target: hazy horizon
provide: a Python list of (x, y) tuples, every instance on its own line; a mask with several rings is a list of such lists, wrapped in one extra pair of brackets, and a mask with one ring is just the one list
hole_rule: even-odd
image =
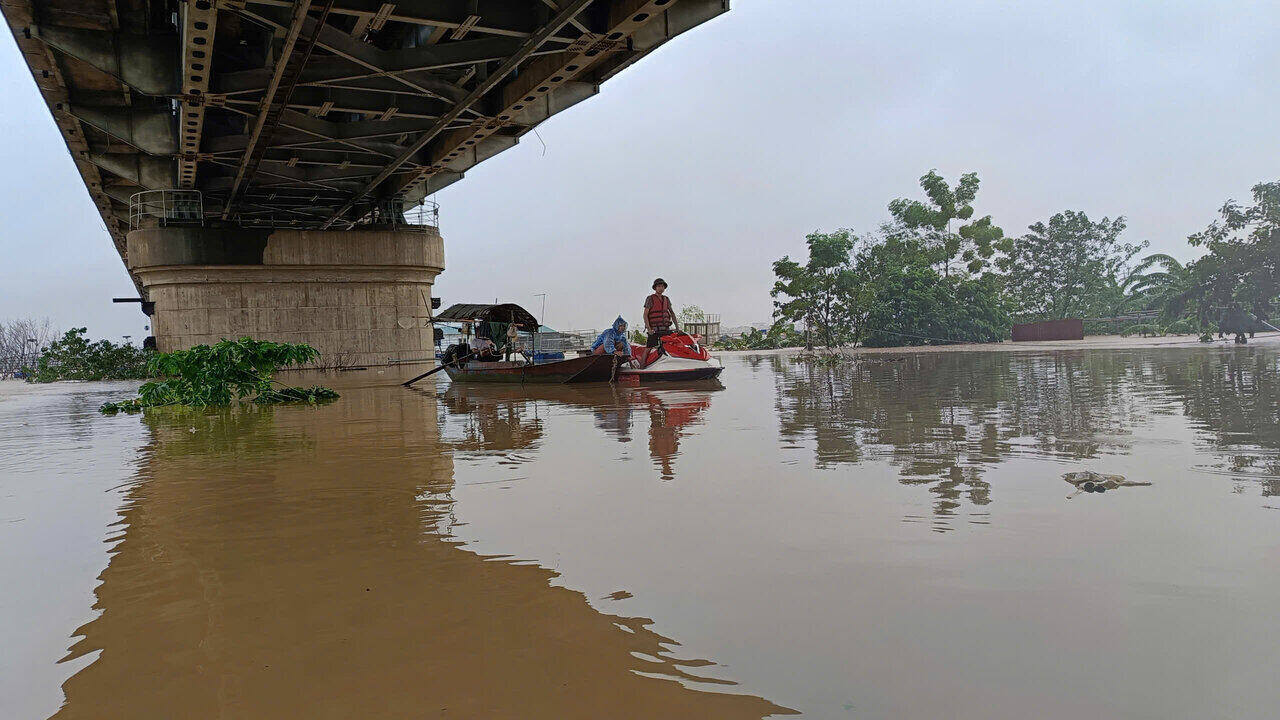
[[(884, 221), (891, 198), (923, 196), (916, 181), (933, 167), (951, 181), (971, 170), (983, 179), (975, 208), (1013, 235), (1063, 209), (1129, 219), (1124, 238), (1182, 258), (1195, 257), (1185, 237), (1207, 226), (1226, 199), (1247, 200), (1253, 184), (1276, 179), (1277, 140), (1273, 128), (1280, 92), (1262, 77), (1280, 58), (1273, 40), (1280, 21), (1267, 5), (1191, 3), (1088, 3), (1049, 8), (988, 2), (956, 4), (735, 0), (730, 12), (678, 38), (604, 85), (599, 95), (557, 116), (438, 196), (448, 266), (434, 288), (444, 304), (502, 299), (541, 311), (540, 293), (547, 293), (547, 324), (564, 329), (606, 326), (620, 312), (634, 324), (653, 277), (665, 277), (676, 305), (696, 304), (734, 326), (770, 319), (771, 262), (786, 254), (803, 256), (806, 233), (845, 227), (867, 233)], [(0, 108), (0, 207), (8, 221), (0, 279), (0, 319), (49, 316), (59, 327), (87, 326), (92, 337), (142, 336), (147, 322), (135, 305), (111, 305), (111, 297), (137, 295), (14, 43), (0, 41), (0, 83), (11, 100)]]

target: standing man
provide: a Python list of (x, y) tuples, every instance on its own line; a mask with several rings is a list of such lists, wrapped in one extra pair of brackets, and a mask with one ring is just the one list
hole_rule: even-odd
[(661, 278), (656, 278), (652, 286), (654, 293), (646, 298), (644, 305), (644, 312), (645, 326), (648, 333), (646, 346), (650, 348), (659, 347), (661, 337), (670, 333), (673, 327), (678, 331), (679, 328), (670, 298), (664, 295), (668, 284)]

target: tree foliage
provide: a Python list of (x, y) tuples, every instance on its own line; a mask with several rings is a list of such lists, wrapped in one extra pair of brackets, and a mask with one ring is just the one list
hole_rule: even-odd
[(1124, 217), (1091, 221), (1083, 211), (1065, 211), (1054, 215), (1047, 222), (1036, 222), (1030, 226), (1027, 233), (1008, 244), (1008, 253), (997, 262), (1005, 277), (1005, 288), (1021, 322), (1074, 317), (1109, 315), (1124, 298), (1123, 281), (1129, 273), (1129, 263), (1147, 245), (1122, 242), (1119, 236), (1126, 226)]
[(999, 282), (994, 276), (940, 275), (931, 263), (932, 253), (917, 238), (892, 233), (881, 241), (868, 244), (857, 260), (860, 276), (864, 278), (869, 292), (862, 304), (865, 313), (861, 319), (863, 329), (862, 344), (869, 346), (939, 344), (951, 342), (997, 342), (1009, 334), (1010, 320), (1001, 297)]
[(304, 388), (285, 386), (273, 380), (272, 374), (283, 367), (301, 365), (315, 360), (320, 353), (309, 345), (255, 341), (246, 337), (235, 341), (223, 340), (211, 346), (199, 345), (188, 350), (153, 354), (148, 365), (149, 374), (160, 379), (142, 384), (137, 398), (119, 403), (105, 403), (102, 412), (133, 411), (146, 407), (173, 405), (196, 406), (225, 406), (236, 400), (251, 398), (254, 403), (305, 402), (313, 403), (339, 397), (335, 391), (321, 387)]
[[(1006, 337), (1012, 320), (1031, 321), (1078, 317), (1095, 318), (1086, 328), (1144, 334), (1202, 334), (1216, 325), (1218, 332), (1247, 333), (1265, 329), (1280, 303), (1280, 182), (1260, 183), (1252, 189), (1252, 205), (1226, 201), (1214, 222), (1187, 240), (1207, 254), (1186, 264), (1169, 254), (1156, 253), (1134, 262), (1148, 243), (1123, 240), (1125, 218), (1091, 220), (1084, 211), (1067, 210), (1031, 225), (1021, 237), (1006, 237), (990, 216), (973, 219), (979, 180), (975, 173), (966, 174), (952, 187), (934, 170), (919, 179), (926, 200), (896, 199), (889, 204), (891, 219), (877, 233), (858, 237), (846, 230), (808, 235), (808, 261), (784, 257), (773, 264), (775, 317), (779, 322), (798, 323), (828, 347), (849, 343), (876, 345), (993, 341)], [(753, 347), (770, 344), (766, 333), (757, 331), (732, 342)]]
[(1280, 297), (1280, 182), (1259, 183), (1252, 188), (1254, 205), (1243, 206), (1229, 199), (1220, 210), (1220, 218), (1209, 225), (1205, 230), (1190, 236), (1187, 241), (1193, 246), (1206, 248), (1210, 254), (1197, 261), (1199, 275), (1212, 286), (1205, 295), (1218, 302), (1238, 302), (1259, 314), (1269, 314)]
[(937, 254), (926, 238), (898, 224), (890, 224), (879, 235), (856, 239), (847, 231), (809, 235), (810, 259), (803, 265), (786, 257), (775, 263), (775, 317), (782, 321), (803, 323), (829, 348), (848, 343), (882, 346), (995, 341), (1007, 336), (1010, 323), (996, 276), (941, 273), (934, 267)]
[(691, 322), (695, 323), (704, 321), (706, 317), (706, 313), (697, 305), (683, 305), (677, 315), (678, 319), (681, 323)]
[(716, 347), (725, 350), (759, 350), (798, 347), (804, 344), (804, 336), (796, 330), (793, 324), (785, 321), (776, 321), (766, 332), (754, 327), (737, 337), (724, 336), (716, 342)]
[(46, 383), (64, 380), (78, 380), (85, 381), (127, 379), (141, 379), (147, 377), (147, 363), (151, 352), (129, 344), (116, 344), (107, 340), (91, 342), (85, 337), (87, 328), (71, 328), (60, 338), (50, 343), (40, 355), (34, 367), (23, 368), (29, 382)]
[(1194, 263), (1186, 264), (1167, 254), (1157, 253), (1147, 256), (1133, 268), (1128, 296), (1146, 308), (1159, 310), (1164, 320), (1169, 321), (1182, 316), (1189, 311), (1195, 311), (1199, 315), (1198, 301), (1203, 299), (1201, 295), (1202, 281)]
[(775, 316), (779, 320), (802, 323), (819, 336), (828, 348), (849, 341), (855, 329), (852, 325), (850, 303), (856, 291), (857, 279), (851, 265), (851, 254), (856, 238), (848, 229), (831, 233), (813, 232), (805, 238), (810, 257), (803, 265), (785, 256), (774, 263), (773, 268), (777, 279), (771, 294), (774, 298)]
[(1150, 254), (1134, 267), (1128, 297), (1133, 306), (1159, 313), (1165, 331), (1203, 331), (1217, 326), (1219, 331), (1242, 333), (1266, 329), (1262, 321), (1274, 313), (1280, 294), (1280, 182), (1256, 184), (1253, 189), (1253, 206), (1243, 206), (1229, 199), (1219, 211), (1220, 217), (1202, 231), (1188, 236), (1189, 245), (1206, 249), (1208, 254), (1185, 264), (1167, 253)]
[[(950, 276), (952, 264), (958, 261), (973, 275), (984, 270), (1004, 245), (1003, 230), (994, 224), (990, 215), (970, 221), (974, 214), (973, 204), (976, 198), (980, 183), (977, 173), (965, 173), (954, 187), (948, 187), (946, 180), (933, 169), (920, 178), (920, 186), (929, 200), (923, 201), (903, 198), (890, 201), (889, 210), (895, 222), (918, 236), (927, 250), (930, 262), (942, 266), (944, 275)], [(953, 223), (961, 222), (953, 230)]]

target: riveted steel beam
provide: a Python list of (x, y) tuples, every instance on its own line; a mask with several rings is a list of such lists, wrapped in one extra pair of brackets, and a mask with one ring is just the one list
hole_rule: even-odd
[(247, 145), (237, 169), (222, 215), (224, 220), (230, 216), (237, 198), (237, 194), (246, 177), (252, 175), (252, 168), (262, 158), (257, 146), (263, 133), (279, 114), (293, 89), (292, 83), (285, 83), (286, 87), (281, 92), (281, 84), (293, 61), (295, 48), (310, 9), (310, 0), (300, 0), (293, 6), (293, 15), (271, 77), (262, 96), (257, 103), (258, 111), (250, 133)]
[(217, 19), (217, 11), (212, 0), (187, 0), (179, 8), (182, 37), (182, 55), (180, 71), (182, 79), (182, 100), (179, 104), (180, 149), (182, 154), (178, 162), (178, 186), (182, 188), (195, 188), (198, 165), (197, 159), (204, 127), (206, 103), (204, 97), (207, 93), (213, 66), (213, 50)]
[[(388, 21), (436, 27), (452, 31), (463, 27), (474, 14), (480, 16), (466, 30), (473, 33), (522, 38), (530, 36), (540, 28), (539, 16), (532, 2), (511, 2), (504, 0), (485, 0), (473, 6), (470, 0), (400, 0), (390, 4), (382, 0), (338, 0), (331, 11), (335, 14), (366, 18), (371, 22), (379, 16), (384, 23)], [(243, 4), (249, 6), (290, 7), (290, 0), (245, 0)], [(557, 38), (554, 34), (547, 39), (553, 42), (570, 42), (572, 38)], [(384, 9), (389, 4), (393, 6), (389, 12)]]
[[(388, 77), (406, 87), (429, 96), (436, 96), (436, 92), (426, 85), (419, 84), (398, 74), (389, 73), (379, 63), (383, 61), (382, 51), (371, 45), (359, 41), (329, 25), (311, 26), (315, 19), (308, 19), (304, 25), (303, 32), (310, 33), (314, 31), (317, 45), (338, 57), (362, 68), (364, 75), (380, 75)], [(287, 26), (274, 18), (269, 14), (260, 14), (241, 9), (240, 14), (247, 18), (279, 30), (286, 30)]]
[[(391, 116), (434, 120), (448, 109), (448, 105), (440, 100), (419, 95), (402, 95), (372, 90), (335, 88), (299, 87), (294, 90), (284, 107), (307, 112), (316, 112), (323, 108), (325, 113), (334, 111), (356, 113), (372, 118), (385, 116), (390, 109), (395, 109)], [(250, 94), (227, 99), (228, 103), (255, 108), (261, 101)]]
[(416, 173), (399, 176), (392, 193), (402, 198), (418, 196), (422, 191), (418, 186), (434, 172), (438, 172), (460, 157), (464, 157), (470, 148), (515, 121), (516, 117), (549, 93), (553, 93), (591, 66), (607, 56), (625, 50), (628, 37), (663, 14), (676, 0), (619, 0), (609, 6), (608, 23), (602, 35), (584, 35), (561, 52), (532, 59), (521, 68), (520, 73), (509, 82), (499, 88), (494, 119), (463, 130), (455, 130), (441, 137), (430, 149), (431, 162)]
[[(310, 0), (313, 6), (332, 3), (329, 21), (304, 11), (295, 46), (314, 36), (316, 54), (290, 74), (284, 41), (298, 16), (299, 0), (177, 0), (174, 14), (153, 3), (76, 3), (69, 0), (4, 0), (0, 7), (121, 254), (127, 225), (119, 215), (130, 194), (145, 188), (191, 187), (204, 191), (209, 211), (239, 217), (231, 189), (242, 172), (238, 190), (247, 222), (286, 222), (304, 228), (351, 222), (373, 198), (412, 200), (458, 181), (469, 168), (516, 144), (522, 135), (551, 116), (596, 93), (600, 83), (681, 32), (726, 10), (726, 0)], [(276, 94), (268, 91), (282, 61), (287, 75), (276, 81)], [(265, 105), (271, 117), (253, 134)]]
[(496, 86), (541, 46), (542, 42), (562, 28), (592, 0), (569, 0), (556, 15), (534, 34), (523, 41), (521, 48), (506, 59), (491, 76), (480, 82), (463, 99), (459, 101), (434, 124), (431, 129), (421, 135), (400, 155), (390, 163), (349, 201), (329, 218), (322, 227), (327, 228), (339, 219), (361, 199), (394, 173), (407, 161), (420, 151), (440, 133), (469, 106)]

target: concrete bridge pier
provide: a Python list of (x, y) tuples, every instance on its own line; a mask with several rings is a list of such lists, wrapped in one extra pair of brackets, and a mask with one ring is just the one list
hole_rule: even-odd
[(127, 266), (139, 278), (153, 307), (152, 326), (159, 351), (169, 351), (246, 336), (256, 339), (310, 344), (321, 352), (318, 368), (407, 368), (434, 362), (431, 316), (431, 293), (434, 279), (444, 268), (443, 240), (436, 229), (392, 230), (367, 229), (342, 231), (164, 226), (131, 230), (127, 236)]

